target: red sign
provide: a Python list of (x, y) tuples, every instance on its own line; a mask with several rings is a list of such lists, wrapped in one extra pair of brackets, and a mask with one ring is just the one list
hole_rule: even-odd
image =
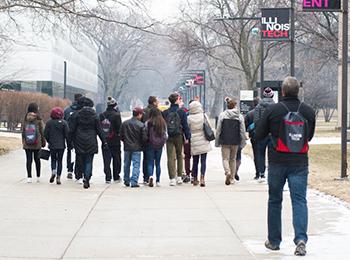
[(303, 2), (303, 11), (317, 11), (321, 12), (328, 11), (341, 11), (341, 0), (302, 0)]

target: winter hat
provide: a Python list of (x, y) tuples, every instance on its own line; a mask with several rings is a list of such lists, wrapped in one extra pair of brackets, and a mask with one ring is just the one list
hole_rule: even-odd
[(272, 98), (274, 97), (274, 93), (272, 89), (268, 87), (266, 88), (265, 88), (263, 92), (263, 96), (266, 98)]
[(51, 112), (51, 118), (54, 119), (59, 119), (59, 120), (63, 118), (64, 113), (62, 109), (63, 108), (57, 107), (56, 107), (52, 109)]
[(81, 97), (78, 101), (78, 105), (80, 108), (87, 107), (93, 107), (94, 105), (93, 101), (90, 99), (86, 97)]
[(110, 96), (108, 96), (107, 101), (107, 106), (116, 106), (117, 104), (116, 100), (112, 97)]

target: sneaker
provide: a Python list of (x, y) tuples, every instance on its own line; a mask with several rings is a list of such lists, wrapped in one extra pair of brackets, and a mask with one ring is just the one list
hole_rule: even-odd
[(83, 184), (83, 179), (81, 178), (77, 180), (78, 185), (79, 184)]
[(176, 186), (176, 180), (175, 179), (171, 179), (170, 182), (170, 186)]
[(254, 178), (254, 180), (259, 180), (260, 176), (259, 178), (259, 175), (256, 175)]
[(139, 188), (141, 186), (138, 184), (135, 184), (131, 185), (131, 188)]
[(161, 187), (161, 186), (160, 182), (156, 182), (156, 187)]
[(177, 177), (176, 183), (179, 185), (181, 185), (183, 183), (182, 178), (183, 177)]
[(130, 187), (130, 183), (125, 181), (124, 180), (124, 184), (126, 187)]
[(32, 183), (32, 178), (27, 178), (27, 183)]
[(56, 184), (58, 185), (62, 185), (61, 184), (60, 176), (57, 176), (56, 180)]
[(229, 174), (226, 175), (225, 183), (226, 185), (230, 185), (231, 183), (231, 175)]
[(238, 174), (236, 174), (234, 178), (238, 183), (240, 180), (240, 178)]
[(150, 177), (149, 182), (149, 187), (153, 187), (154, 185), (153, 181), (153, 177)]
[(190, 176), (188, 175), (184, 175), (183, 178), (183, 183), (189, 183), (191, 180)]
[(73, 179), (73, 173), (72, 172), (68, 172), (67, 175), (67, 179)]
[(90, 184), (89, 181), (84, 179), (83, 182), (84, 186), (83, 184), (84, 189), (86, 189), (90, 188)]
[(304, 241), (299, 241), (297, 244), (294, 254), (294, 255), (299, 256), (305, 256), (306, 254), (306, 245)]
[(114, 183), (120, 183), (121, 181), (120, 176), (119, 178), (114, 180)]
[(49, 180), (49, 183), (53, 183), (56, 177), (56, 176), (53, 172)]
[(265, 246), (268, 250), (269, 249), (273, 251), (277, 251), (281, 249), (280, 248), (279, 246), (272, 245), (268, 239), (266, 242), (265, 240)]
[(106, 184), (111, 184), (111, 181), (105, 181)]
[(36, 182), (39, 183), (40, 183), (40, 177), (37, 177)]

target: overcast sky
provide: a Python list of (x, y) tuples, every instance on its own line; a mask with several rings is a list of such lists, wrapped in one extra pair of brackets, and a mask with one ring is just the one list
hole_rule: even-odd
[(153, 17), (160, 20), (165, 20), (163, 19), (174, 17), (178, 11), (178, 6), (185, 0), (152, 0), (152, 6), (151, 8)]

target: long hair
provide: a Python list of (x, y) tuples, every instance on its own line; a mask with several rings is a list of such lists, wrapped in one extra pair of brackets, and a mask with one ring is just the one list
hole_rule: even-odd
[(159, 136), (163, 136), (166, 130), (166, 123), (162, 115), (160, 110), (156, 108), (152, 108), (150, 111), (150, 113), (148, 123), (149, 125), (154, 127), (155, 133)]

